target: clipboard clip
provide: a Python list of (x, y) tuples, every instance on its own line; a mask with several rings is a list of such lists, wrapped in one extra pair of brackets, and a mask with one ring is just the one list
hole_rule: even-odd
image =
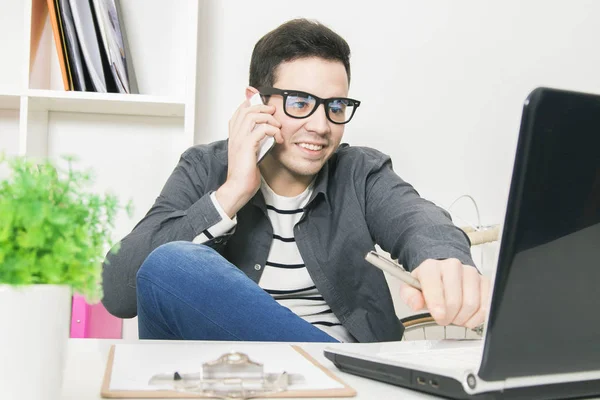
[(280, 373), (265, 373), (262, 364), (250, 360), (246, 354), (239, 352), (231, 352), (222, 355), (216, 360), (203, 363), (201, 372), (191, 373), (181, 373), (177, 372), (153, 375), (148, 384), (152, 386), (165, 386), (176, 391), (200, 394), (207, 397), (213, 397), (223, 399), (247, 399), (285, 391), (291, 383), (300, 383), (304, 381), (303, 376), (298, 374), (289, 374), (284, 371)]

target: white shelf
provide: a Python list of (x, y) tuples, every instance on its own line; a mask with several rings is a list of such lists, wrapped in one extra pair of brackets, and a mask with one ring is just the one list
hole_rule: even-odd
[[(30, 109), (36, 111), (56, 111), (86, 113), (151, 116), (174, 117), (184, 117), (185, 102), (162, 96), (154, 96), (134, 94), (124, 94), (43, 90), (29, 90), (27, 93)], [(2, 100), (0, 96), (0, 105)]]
[(4, 93), (0, 93), (0, 109), (18, 110), (20, 106), (20, 96), (16, 94)]

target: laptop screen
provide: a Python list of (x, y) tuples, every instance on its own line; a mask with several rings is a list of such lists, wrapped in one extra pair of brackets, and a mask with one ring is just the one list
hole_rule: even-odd
[(600, 353), (597, 349), (600, 336), (600, 96), (541, 88), (532, 92), (524, 107), (508, 203), (482, 365), (479, 372), (481, 379), (492, 380), (531, 375), (566, 373), (600, 368)]
[(596, 98), (564, 95), (556, 93), (547, 93), (540, 101), (535, 110), (531, 128), (529, 150), (524, 163), (525, 180), (520, 207), (519, 225), (516, 234), (520, 237), (516, 244), (518, 251), (543, 244), (591, 226), (600, 223), (600, 100)]

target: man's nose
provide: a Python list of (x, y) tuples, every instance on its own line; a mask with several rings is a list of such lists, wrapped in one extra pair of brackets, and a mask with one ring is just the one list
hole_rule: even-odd
[(316, 133), (321, 134), (325, 134), (329, 132), (330, 128), (328, 119), (327, 119), (325, 106), (324, 104), (320, 104), (317, 109), (309, 118), (309, 120), (306, 126), (307, 129)]

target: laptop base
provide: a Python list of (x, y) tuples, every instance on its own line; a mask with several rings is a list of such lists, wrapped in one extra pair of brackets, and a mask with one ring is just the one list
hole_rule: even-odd
[(333, 362), (337, 368), (344, 372), (376, 380), (417, 391), (452, 399), (466, 399), (489, 400), (501, 399), (514, 400), (548, 400), (593, 398), (599, 394), (600, 380), (586, 381), (517, 388), (502, 391), (470, 395), (465, 392), (461, 383), (455, 379), (435, 374), (362, 359), (334, 353), (326, 350), (323, 355)]

